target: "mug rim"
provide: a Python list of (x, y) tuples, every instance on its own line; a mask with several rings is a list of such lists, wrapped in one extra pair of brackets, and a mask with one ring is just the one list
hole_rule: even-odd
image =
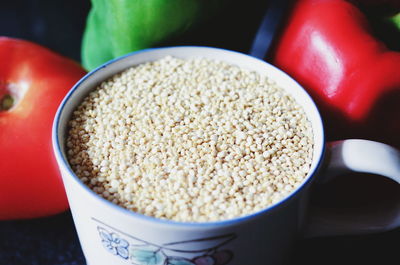
[[(227, 49), (207, 46), (184, 45), (182, 46), (170, 46), (144, 49), (126, 54), (111, 60), (90, 71), (78, 81), (74, 85), (66, 95), (58, 107), (53, 123), (52, 130), (52, 140), (53, 152), (56, 158), (60, 173), (64, 168), (68, 174), (63, 174), (62, 178), (66, 175), (88, 195), (105, 206), (110, 207), (114, 210), (125, 215), (129, 215), (134, 218), (138, 218), (144, 221), (150, 222), (157, 224), (191, 227), (227, 226), (249, 221), (277, 210), (287, 204), (296, 197), (307, 186), (314, 180), (323, 163), (326, 151), (326, 145), (324, 129), (324, 124), (319, 110), (315, 102), (306, 90), (293, 78), (285, 72), (277, 67), (267, 62), (260, 59), (244, 53)], [(317, 117), (318, 126), (321, 131), (321, 140), (320, 150), (318, 150), (319, 158), (315, 157), (311, 160), (319, 159), (313, 168), (311, 168), (307, 175), (300, 185), (295, 188), (291, 193), (279, 201), (259, 210), (247, 215), (235, 217), (235, 218), (204, 222), (187, 222), (164, 219), (149, 216), (129, 210), (110, 201), (102, 197), (82, 182), (72, 169), (62, 149), (59, 137), (60, 121), (62, 115), (65, 108), (73, 94), (80, 88), (83, 83), (101, 70), (124, 59), (134, 56), (141, 53), (151, 52), (159, 50), (167, 50), (173, 48), (195, 48), (208, 49), (216, 51), (222, 51), (230, 53), (237, 54), (256, 60), (273, 68), (289, 79), (297, 84), (298, 88), (310, 101)], [(103, 81), (108, 78), (104, 78)]]

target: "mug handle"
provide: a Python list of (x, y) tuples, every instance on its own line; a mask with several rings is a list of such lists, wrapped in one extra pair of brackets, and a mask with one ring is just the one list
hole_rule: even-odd
[[(342, 174), (350, 172), (369, 173), (380, 175), (391, 179), (400, 184), (400, 151), (388, 145), (381, 143), (367, 140), (353, 139), (338, 141), (329, 143), (327, 150), (327, 166), (318, 182), (325, 183)], [(361, 209), (350, 212), (333, 211), (333, 209), (319, 208), (311, 205), (310, 214), (310, 219), (305, 231), (305, 237), (331, 236), (340, 235), (356, 235), (383, 232), (400, 227), (400, 202), (396, 201), (394, 206), (384, 206), (380, 205), (373, 208), (368, 208), (368, 213)]]

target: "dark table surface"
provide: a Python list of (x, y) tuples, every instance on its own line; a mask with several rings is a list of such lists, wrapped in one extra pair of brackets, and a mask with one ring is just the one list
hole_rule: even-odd
[[(80, 61), (80, 49), (81, 39), (87, 13), (90, 7), (90, 2), (86, 0), (55, 1), (51, 0), (18, 0), (8, 1), (2, 0), (0, 6), (0, 35), (27, 39), (43, 45), (63, 55)], [(56, 216), (31, 220), (7, 221), (0, 221), (0, 265), (15, 265), (19, 264), (44, 265), (82, 265), (86, 263), (80, 246), (69, 210)], [(371, 264), (396, 265), (400, 264), (399, 252), (400, 238), (400, 229), (392, 231), (374, 235), (352, 236), (306, 239), (299, 241), (293, 255), (291, 264), (301, 264), (313, 265), (320, 264)], [(206, 45), (226, 48), (247, 53), (258, 24), (264, 12), (265, 4), (257, 3), (262, 1), (250, 0), (246, 6), (234, 0), (224, 17), (215, 20), (212, 27), (201, 28), (167, 44), (185, 44)], [(380, 184), (380, 188), (386, 188), (390, 186), (391, 193), (398, 199), (399, 189), (391, 184)], [(366, 189), (363, 196), (367, 198), (375, 191)], [(246, 13), (251, 15), (246, 17)]]

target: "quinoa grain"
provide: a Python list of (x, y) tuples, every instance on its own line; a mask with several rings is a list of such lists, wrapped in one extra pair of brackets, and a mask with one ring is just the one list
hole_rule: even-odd
[(132, 211), (159, 218), (181, 221), (200, 222), (222, 220), (247, 215), (280, 201), (294, 190), (304, 179), (310, 167), (313, 146), (311, 125), (300, 105), (282, 89), (270, 80), (257, 74), (223, 62), (200, 58), (184, 60), (168, 56), (160, 60), (132, 67), (102, 83), (89, 94), (73, 114), (69, 124), (69, 132), (66, 145), (69, 162), (74, 171), (83, 182), (101, 196)]

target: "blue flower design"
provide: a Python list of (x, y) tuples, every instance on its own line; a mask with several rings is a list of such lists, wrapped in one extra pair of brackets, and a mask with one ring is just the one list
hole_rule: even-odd
[(98, 227), (98, 231), (100, 236), (101, 237), (103, 246), (111, 253), (115, 255), (119, 256), (125, 259), (128, 259), (129, 255), (129, 253), (128, 249), (129, 245), (128, 241), (125, 240), (119, 237), (117, 234), (108, 232), (107, 230), (101, 227)]
[(126, 233), (110, 226), (94, 218), (91, 218), (98, 223), (97, 228), (103, 247), (110, 253), (125, 260), (128, 263), (139, 265), (227, 265), (234, 258), (234, 254), (230, 249), (220, 249), (231, 241), (237, 238), (237, 235), (232, 233), (218, 236), (171, 242), (162, 244), (155, 244)]

